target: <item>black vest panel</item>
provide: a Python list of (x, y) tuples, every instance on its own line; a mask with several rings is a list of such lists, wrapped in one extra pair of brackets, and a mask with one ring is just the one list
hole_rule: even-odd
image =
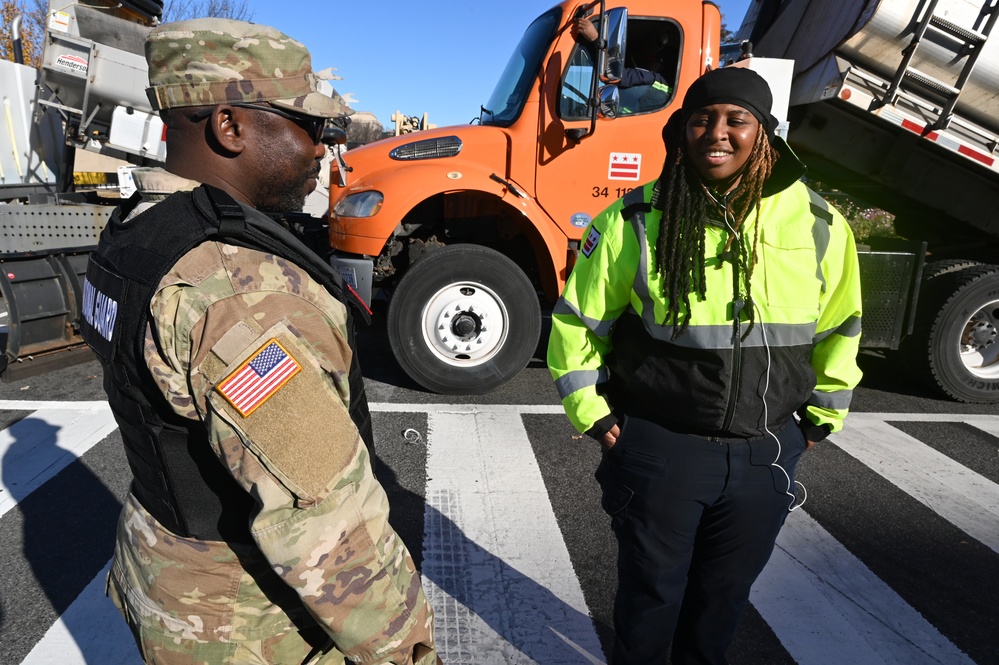
[(353, 354), (348, 377), (351, 397), (350, 414), (374, 460), (372, 425), (354, 340), (352, 309), (368, 321), (367, 310), (350, 288), (345, 290), (337, 273), (289, 232), (258, 211), (241, 206), (223, 191), (203, 185), (192, 192), (178, 192), (124, 223), (139, 200), (138, 194), (112, 214), (90, 259), (84, 286), (80, 331), (103, 365), (105, 390), (121, 432), (133, 479), (131, 490), (142, 505), (164, 526), (180, 536), (234, 542), (252, 542), (248, 529), (254, 501), (229, 474), (212, 451), (202, 422), (177, 416), (156, 387), (145, 364), (143, 350), (149, 305), (157, 285), (180, 258), (202, 242), (216, 241), (269, 253), (295, 263), (347, 307), (348, 342)]

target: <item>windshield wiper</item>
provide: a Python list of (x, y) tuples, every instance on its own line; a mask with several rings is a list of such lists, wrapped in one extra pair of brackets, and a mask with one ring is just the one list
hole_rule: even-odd
[(491, 119), (495, 119), (495, 113), (492, 111), (488, 109), (483, 105), (480, 105), (480, 111), (483, 113), (487, 113), (489, 114)]

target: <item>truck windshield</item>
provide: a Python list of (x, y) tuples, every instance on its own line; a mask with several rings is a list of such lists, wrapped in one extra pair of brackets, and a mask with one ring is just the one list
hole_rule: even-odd
[(480, 125), (510, 125), (519, 115), (542, 65), (542, 61), (552, 42), (561, 20), (561, 8), (555, 7), (539, 17), (530, 25), (506, 66), (487, 104), (481, 108)]

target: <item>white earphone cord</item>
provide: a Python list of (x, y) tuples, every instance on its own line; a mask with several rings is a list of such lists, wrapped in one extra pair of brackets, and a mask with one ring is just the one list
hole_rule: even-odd
[(803, 505), (807, 499), (807, 490), (803, 484), (795, 480), (793, 485), (800, 486), (804, 496), (800, 502), (796, 504), (797, 496), (792, 490), (792, 483), (786, 470), (778, 463), (782, 449), (779, 439), (768, 428), (769, 416), (766, 398), (770, 381), (771, 357), (765, 325), (762, 321), (762, 315), (758, 307), (756, 307), (757, 314), (760, 318), (759, 324), (762, 332), (767, 361), (766, 375), (763, 395), (764, 417), (764, 431), (773, 438), (777, 444), (777, 454), (771, 465), (781, 471), (787, 480), (787, 488), (784, 493), (792, 499), (789, 505), (789, 512), (792, 512)]

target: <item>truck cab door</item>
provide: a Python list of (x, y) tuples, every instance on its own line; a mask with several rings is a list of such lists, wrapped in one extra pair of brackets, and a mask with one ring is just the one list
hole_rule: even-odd
[[(591, 134), (591, 93), (604, 85), (598, 76), (598, 51), (589, 44), (575, 42), (567, 29), (561, 36), (567, 43), (554, 50), (552, 58), (564, 57), (565, 65), (557, 74), (549, 61), (548, 76), (559, 79), (547, 88), (544, 95), (535, 186), (537, 201), (572, 240), (578, 240), (591, 218), (632, 189), (656, 178), (660, 172), (665, 152), (660, 138), (661, 129), (676, 105), (675, 83), (679, 67), (682, 32), (677, 22), (663, 18), (628, 17), (626, 38), (625, 71), (618, 85), (621, 102), (618, 118), (599, 117)], [(636, 80), (636, 70), (646, 69), (658, 73), (658, 85), (625, 86)], [(587, 135), (575, 142), (565, 131), (584, 129)]]

